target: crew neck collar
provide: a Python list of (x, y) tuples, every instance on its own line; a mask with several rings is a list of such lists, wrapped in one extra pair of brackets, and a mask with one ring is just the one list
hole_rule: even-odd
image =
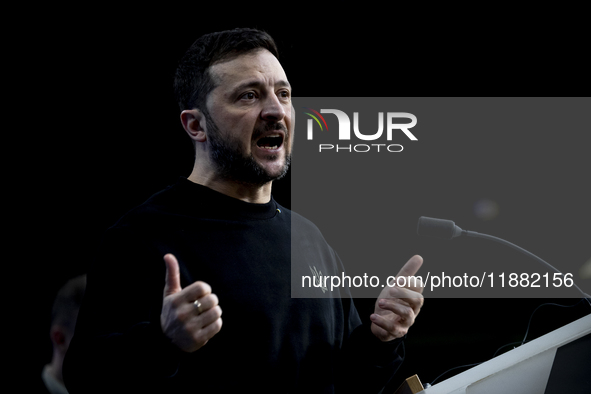
[(184, 177), (180, 177), (175, 184), (171, 186), (171, 190), (177, 191), (182, 203), (188, 211), (197, 213), (201, 216), (214, 217), (253, 219), (267, 219), (276, 215), (279, 211), (279, 207), (272, 196), (269, 202), (263, 204), (246, 202), (236, 198), (229, 196), (205, 186), (195, 183)]

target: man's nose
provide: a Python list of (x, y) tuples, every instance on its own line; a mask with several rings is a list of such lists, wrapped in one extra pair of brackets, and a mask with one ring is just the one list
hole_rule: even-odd
[(286, 115), (285, 109), (283, 105), (275, 94), (270, 94), (264, 101), (264, 105), (261, 114), (261, 118), (268, 120), (278, 121), (283, 119)]

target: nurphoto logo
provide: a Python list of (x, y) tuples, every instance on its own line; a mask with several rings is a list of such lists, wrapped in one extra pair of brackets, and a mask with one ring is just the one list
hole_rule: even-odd
[[(363, 141), (374, 141), (381, 139), (385, 131), (385, 138), (388, 142), (392, 141), (394, 133), (400, 131), (411, 141), (418, 141), (417, 137), (409, 130), (417, 125), (417, 117), (411, 113), (403, 112), (387, 112), (384, 116), (384, 112), (378, 112), (378, 130), (373, 133), (361, 133), (359, 126), (359, 112), (353, 112), (353, 133), (356, 139)], [(328, 124), (322, 114), (331, 114), (335, 115), (338, 122), (338, 141), (348, 141), (352, 138), (350, 117), (343, 111), (336, 109), (320, 109), (319, 112), (311, 108), (304, 107), (308, 112), (304, 113), (310, 117), (307, 122), (307, 140), (314, 140), (315, 123), (322, 133), (329, 132)], [(387, 152), (401, 152), (404, 147), (400, 144), (372, 143), (353, 144), (345, 145), (321, 143), (319, 146), (319, 152), (327, 151), (370, 152), (368, 151)], [(397, 123), (395, 120), (404, 119), (411, 121), (407, 123)]]

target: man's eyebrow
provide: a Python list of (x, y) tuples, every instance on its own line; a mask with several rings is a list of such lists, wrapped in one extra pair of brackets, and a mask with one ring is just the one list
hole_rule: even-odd
[(274, 85), (277, 87), (283, 87), (287, 88), (291, 90), (291, 86), (289, 82), (286, 80), (280, 80)]
[[(251, 81), (247, 81), (240, 84), (235, 87), (232, 91), (237, 93), (238, 92), (245, 89), (252, 88), (260, 87), (264, 85), (263, 81), (257, 80), (253, 80)], [(280, 80), (275, 83), (274, 87), (285, 88), (287, 88), (291, 90), (291, 86), (289, 82), (286, 80)]]

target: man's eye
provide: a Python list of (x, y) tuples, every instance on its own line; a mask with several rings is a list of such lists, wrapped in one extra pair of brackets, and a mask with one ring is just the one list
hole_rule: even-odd
[(247, 92), (241, 96), (241, 99), (250, 100), (252, 100), (256, 98), (256, 96), (254, 92)]
[(277, 96), (279, 99), (280, 100), (284, 102), (287, 102), (291, 100), (291, 92), (287, 90), (283, 90), (279, 92), (278, 91)]

